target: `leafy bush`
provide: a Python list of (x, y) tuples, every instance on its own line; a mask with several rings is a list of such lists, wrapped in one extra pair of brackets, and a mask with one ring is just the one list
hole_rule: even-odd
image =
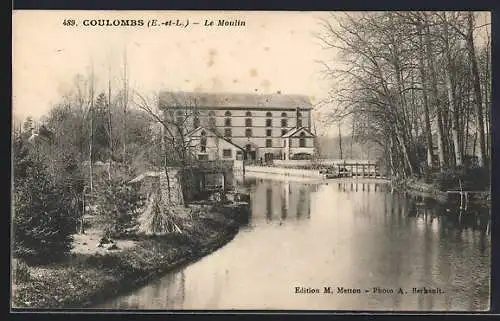
[(99, 192), (98, 202), (105, 220), (105, 235), (111, 237), (116, 237), (125, 234), (127, 230), (133, 227), (137, 224), (138, 211), (142, 204), (143, 198), (140, 193), (138, 186), (128, 184), (131, 178), (126, 175), (117, 175), (108, 180)]
[[(75, 205), (75, 194), (78, 187), (70, 177), (64, 174), (74, 170), (71, 166), (66, 168), (57, 167), (56, 162), (47, 163), (47, 157), (40, 152), (41, 148), (27, 144), (22, 137), (16, 137), (13, 145), (14, 161), (13, 217), (14, 237), (14, 256), (23, 259), (28, 262), (45, 263), (63, 258), (71, 250), (72, 234), (75, 230)], [(50, 173), (48, 169), (49, 164), (54, 165), (56, 175)]]
[(71, 212), (71, 199), (63, 193), (65, 187), (61, 184), (57, 184), (51, 180), (43, 164), (34, 162), (32, 167), (28, 168), (26, 178), (17, 182), (14, 188), (14, 255), (27, 261), (33, 261), (44, 263), (59, 259), (69, 252), (71, 248), (72, 234), (75, 229), (75, 222)]
[(487, 168), (473, 167), (474, 168), (445, 169), (441, 171), (437, 170), (429, 170), (425, 171), (423, 177), (425, 182), (433, 184), (437, 188), (442, 191), (451, 190), (458, 190), (461, 188), (464, 190), (487, 190), (490, 185), (490, 173)]

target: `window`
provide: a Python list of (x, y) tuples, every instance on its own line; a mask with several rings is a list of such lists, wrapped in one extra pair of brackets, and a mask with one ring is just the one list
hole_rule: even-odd
[(183, 115), (182, 111), (177, 111), (176, 114), (177, 118), (176, 119), (177, 124), (182, 124), (184, 119), (183, 120)]
[(231, 128), (226, 128), (224, 131), (224, 136), (226, 137), (230, 137), (232, 136), (232, 132)]
[(225, 118), (225, 126), (232, 126), (231, 123), (231, 118)]
[(196, 128), (200, 126), (200, 120), (198, 116), (194, 116), (193, 121), (193, 127)]
[(266, 146), (267, 148), (272, 147), (272, 139), (266, 139)]
[(271, 129), (267, 129), (266, 132), (266, 136), (272, 136), (272, 130)]
[(216, 121), (214, 117), (210, 117), (209, 120), (209, 127), (212, 128), (216, 127)]
[(245, 115), (247, 116), (245, 117), (252, 117), (252, 113), (249, 111), (247, 111)]
[(281, 119), (281, 127), (287, 127), (288, 125), (288, 120), (286, 118), (282, 118), (284, 119)]
[(287, 141), (285, 138), (284, 142), (283, 146), (284, 145), (285, 148), (287, 145)]
[(303, 131), (300, 135), (299, 142), (299, 147), (306, 147), (306, 141), (304, 132)]
[(248, 127), (252, 127), (252, 119), (250, 118), (246, 118), (245, 121), (245, 126)]
[(266, 119), (266, 127), (272, 127), (272, 119)]
[(225, 113), (225, 117), (231, 117), (231, 112), (227, 111)]
[(252, 129), (247, 128), (245, 131), (245, 136), (247, 137), (251, 137), (252, 135)]
[(227, 158), (232, 156), (232, 150), (230, 149), (223, 149), (223, 157)]
[(282, 136), (286, 134), (287, 133), (287, 129), (283, 129), (282, 128), (281, 133)]
[(284, 113), (281, 113), (281, 117), (287, 118), (285, 117), (287, 117), (287, 113), (286, 112), (282, 112)]
[(206, 145), (207, 143), (206, 132), (204, 131), (201, 132), (200, 143), (200, 152), (205, 153), (206, 151)]
[(215, 128), (216, 126), (215, 112), (214, 111), (210, 111), (209, 114), (209, 127), (211, 128)]
[(272, 117), (272, 113), (271, 112), (267, 112), (266, 115), (266, 117)]
[(297, 127), (302, 127), (302, 119), (298, 118), (297, 121)]
[(200, 154), (199, 156), (198, 154), (198, 159), (201, 160), (208, 160), (208, 155), (206, 154)]

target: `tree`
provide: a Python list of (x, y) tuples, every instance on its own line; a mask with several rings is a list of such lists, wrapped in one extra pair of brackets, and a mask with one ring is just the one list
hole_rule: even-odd
[(195, 160), (192, 156), (191, 151), (191, 140), (187, 134), (190, 127), (188, 123), (198, 116), (197, 102), (189, 100), (180, 100), (171, 95), (176, 105), (166, 105), (160, 106), (160, 101), (158, 97), (148, 98), (139, 93), (136, 93), (134, 102), (140, 109), (144, 111), (156, 122), (161, 125), (164, 145), (164, 160), (163, 164), (167, 180), (169, 200), (170, 202), (170, 178), (168, 172), (168, 167), (172, 165), (178, 165), (180, 169), (179, 171), (182, 194), (184, 200), (188, 200), (188, 189), (190, 173), (189, 168)]
[[(318, 36), (325, 48), (337, 51), (337, 67), (321, 61), (326, 73), (335, 83), (328, 98), (321, 102), (320, 107), (326, 110), (329, 122), (351, 121), (357, 133), (356, 138), (362, 136), (380, 145), (385, 152), (393, 173), (400, 177), (420, 176), (425, 172), (434, 168), (434, 148), (437, 144), (438, 170), (445, 171), (449, 168), (462, 167), (471, 138), (469, 133), (474, 128), (478, 135), (480, 165), (485, 164), (480, 160), (486, 156), (482, 136), (488, 127), (489, 117), (483, 111), (488, 106), (482, 96), (490, 81), (487, 72), (481, 73), (477, 60), (473, 31), (477, 28), (474, 24), (474, 14), (470, 12), (375, 12), (377, 13), (333, 14), (322, 22), (323, 30)], [(474, 109), (469, 108), (469, 100), (474, 102)]]
[(20, 137), (16, 137), (13, 145), (14, 161), (14, 178), (13, 199), (14, 211), (13, 216), (14, 238), (14, 256), (35, 263), (45, 263), (60, 259), (70, 252), (72, 237), (75, 226), (75, 219), (74, 214), (71, 210), (72, 197), (63, 181), (58, 180), (51, 176), (42, 157), (38, 157), (36, 149), (29, 145)]

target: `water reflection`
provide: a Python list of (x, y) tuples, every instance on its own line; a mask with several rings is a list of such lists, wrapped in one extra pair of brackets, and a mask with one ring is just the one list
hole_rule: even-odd
[(269, 180), (247, 179), (244, 185), (251, 194), (252, 200), (252, 214), (250, 220), (250, 224), (273, 223), (273, 221), (283, 221), (289, 219), (302, 220), (311, 218), (311, 201), (317, 188), (317, 184), (306, 184), (298, 182), (290, 182), (284, 181), (278, 182)]
[[(461, 214), (454, 204), (442, 204), (432, 199), (391, 192), (387, 185), (371, 181), (343, 181), (318, 184), (253, 179), (243, 182), (241, 187), (250, 191), (252, 213), (249, 227), (243, 227), (233, 241), (209, 256), (176, 272), (171, 273), (132, 293), (100, 305), (101, 308), (185, 309), (283, 309), (427, 310), (484, 310), (489, 308), (490, 272), (490, 237), (485, 226), (489, 224), (489, 210), (474, 205)], [(359, 295), (303, 295), (294, 293), (294, 286), (316, 287), (321, 289), (325, 286), (370, 289), (377, 287), (397, 289), (402, 288), (411, 293), (406, 295), (377, 295), (372, 293)], [(442, 288), (444, 295), (423, 295), (411, 294), (413, 287)]]

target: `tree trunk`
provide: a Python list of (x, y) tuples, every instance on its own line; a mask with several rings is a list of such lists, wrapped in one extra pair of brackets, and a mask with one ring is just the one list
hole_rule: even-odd
[(89, 110), (90, 118), (90, 129), (89, 152), (89, 165), (90, 177), (89, 181), (90, 193), (91, 195), (93, 191), (93, 138), (94, 130), (93, 126), (94, 110), (94, 74), (93, 63), (92, 65), (91, 82), (90, 87), (91, 85), (90, 92), (90, 112)]
[(433, 165), (433, 150), (432, 131), (431, 127), (429, 111), (428, 90), (429, 86), (428, 81), (426, 75), (424, 61), (424, 49), (422, 35), (422, 27), (418, 26), (420, 45), (419, 65), (421, 81), (422, 85), (424, 89), (422, 93), (423, 101), (424, 113), (424, 117), (426, 136), (427, 162), (427, 166), (432, 169)]
[(425, 43), (426, 41), (426, 57), (429, 63), (430, 74), (431, 78), (432, 96), (432, 102), (436, 108), (437, 120), (437, 125), (438, 129), (437, 134), (438, 155), (440, 167), (442, 171), (445, 167), (446, 163), (445, 159), (444, 142), (444, 135), (442, 113), (439, 102), (438, 97), (437, 81), (436, 76), (435, 65), (430, 35), (430, 31), (427, 17), (426, 13), (423, 13), (426, 24)]
[(338, 124), (339, 140), (339, 147), (340, 157), (341, 161), (343, 159), (342, 142), (342, 137), (341, 132), (340, 123)]
[(168, 202), (170, 205), (171, 201), (171, 186), (170, 179), (168, 171), (168, 150), (163, 127), (162, 126), (161, 135), (163, 144), (164, 154), (164, 169), (166, 177), (167, 186), (167, 190)]
[(453, 144), (454, 154), (454, 163), (457, 167), (461, 167), (463, 163), (462, 160), (461, 148), (459, 136), (459, 121), (457, 108), (456, 104), (454, 82), (455, 82), (454, 69), (453, 62), (450, 50), (448, 26), (446, 22), (446, 13), (442, 13), (445, 19), (444, 30), (445, 46), (447, 66), (446, 85), (449, 105), (451, 113), (452, 126), (451, 127)]
[(475, 107), (476, 111), (476, 116), (477, 130), (479, 142), (478, 159), (479, 166), (485, 166), (485, 159), (486, 155), (485, 148), (484, 120), (483, 116), (482, 99), (479, 74), (474, 45), (473, 33), (474, 23), (473, 13), (468, 11), (467, 16), (468, 28), (466, 45), (467, 43), (467, 50), (471, 64), (471, 70), (473, 78), (474, 102)]
[(108, 141), (110, 152), (109, 158), (108, 161), (109, 161), (108, 174), (109, 179), (111, 179), (112, 175), (111, 173), (112, 169), (112, 165), (114, 150), (113, 145), (112, 124), (111, 100), (112, 99), (111, 92), (111, 73), (109, 70), (108, 83), (108, 101), (107, 105), (108, 117)]

